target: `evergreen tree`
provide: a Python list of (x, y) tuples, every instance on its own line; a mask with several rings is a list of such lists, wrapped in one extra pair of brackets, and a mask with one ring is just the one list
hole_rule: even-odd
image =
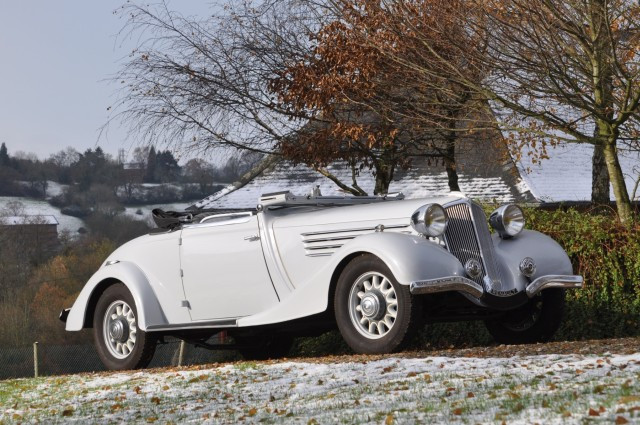
[(156, 181), (155, 177), (156, 171), (157, 155), (154, 147), (152, 146), (149, 151), (144, 178), (144, 182), (148, 183), (152, 183)]
[(10, 161), (10, 159), (8, 155), (8, 151), (6, 146), (4, 142), (0, 147), (0, 166), (8, 166)]
[(169, 182), (173, 182), (177, 180), (179, 176), (180, 172), (180, 168), (177, 161), (173, 155), (169, 150), (158, 152), (156, 159), (156, 168), (155, 173), (156, 181), (164, 183)]

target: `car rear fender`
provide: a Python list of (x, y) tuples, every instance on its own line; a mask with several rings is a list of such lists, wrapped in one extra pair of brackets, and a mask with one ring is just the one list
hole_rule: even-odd
[(66, 323), (66, 331), (78, 331), (84, 328), (91, 327), (92, 321), (93, 308), (102, 292), (113, 283), (120, 282), (126, 285), (133, 297), (136, 305), (137, 313), (138, 328), (145, 331), (149, 325), (162, 325), (167, 323), (167, 319), (147, 278), (140, 268), (129, 262), (123, 261), (101, 267), (89, 280), (80, 293), (69, 313)]
[(303, 282), (294, 282), (296, 289), (285, 297), (275, 308), (256, 315), (240, 319), (237, 325), (246, 326), (281, 322), (323, 312), (327, 309), (332, 285), (336, 283), (340, 274), (349, 261), (359, 255), (370, 254), (377, 256), (387, 265), (398, 282), (403, 285), (409, 285), (414, 281), (434, 279), (445, 276), (465, 276), (464, 268), (456, 258), (438, 244), (418, 236), (388, 232), (377, 232), (357, 237), (343, 246), (331, 256), (331, 261)]

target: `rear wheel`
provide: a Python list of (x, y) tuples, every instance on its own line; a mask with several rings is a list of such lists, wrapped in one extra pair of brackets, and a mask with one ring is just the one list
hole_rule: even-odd
[(105, 366), (111, 370), (119, 370), (143, 368), (149, 364), (155, 351), (156, 339), (138, 328), (138, 316), (136, 306), (132, 295), (125, 285), (119, 282), (107, 288), (100, 297), (97, 304), (93, 320), (93, 327), (95, 344), (100, 358)]
[(560, 326), (564, 312), (565, 300), (565, 289), (548, 289), (539, 293), (525, 305), (517, 309), (508, 312), (503, 316), (497, 319), (493, 319), (485, 322), (488, 331), (498, 343), (507, 344), (523, 344), (549, 341)]
[(374, 255), (362, 255), (349, 263), (340, 276), (336, 288), (334, 300), (334, 309), (338, 327), (347, 344), (357, 353), (387, 353), (395, 351), (408, 341), (417, 329), (421, 304), (412, 297), (408, 286), (399, 284), (385, 263)]

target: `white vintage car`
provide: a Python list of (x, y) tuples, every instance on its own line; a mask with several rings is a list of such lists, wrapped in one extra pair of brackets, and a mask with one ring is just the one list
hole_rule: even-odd
[(317, 334), (336, 326), (349, 346), (358, 353), (385, 353), (398, 350), (425, 321), (484, 320), (490, 333), (501, 343), (519, 343), (549, 340), (558, 327), (563, 313), (565, 288), (580, 288), (583, 277), (574, 275), (568, 256), (556, 242), (540, 233), (526, 229), (522, 209), (512, 204), (501, 206), (489, 218), (494, 234), (481, 207), (460, 194), (405, 201), (401, 194), (382, 197), (297, 197), (288, 192), (263, 195), (255, 211), (221, 214), (208, 212), (154, 213), (161, 227), (116, 249), (87, 283), (72, 307), (60, 313), (68, 332), (93, 327), (97, 350), (106, 367), (114, 370), (147, 366), (159, 341), (169, 334), (203, 347), (220, 348), (207, 342), (215, 334), (225, 329), (235, 342), (234, 347), (247, 357), (262, 358), (285, 355), (294, 336)]

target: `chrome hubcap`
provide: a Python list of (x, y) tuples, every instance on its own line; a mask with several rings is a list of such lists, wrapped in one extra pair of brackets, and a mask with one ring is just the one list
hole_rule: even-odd
[(116, 341), (123, 343), (127, 341), (129, 334), (129, 329), (128, 322), (122, 318), (118, 318), (112, 322), (109, 329), (110, 337)]
[(350, 318), (357, 331), (368, 339), (379, 339), (386, 335), (392, 328), (395, 322), (397, 315), (398, 305), (396, 293), (390, 281), (382, 274), (375, 272), (368, 272), (359, 277), (354, 283), (350, 292), (348, 304)]
[(116, 358), (121, 359), (128, 357), (133, 350), (136, 342), (137, 324), (135, 314), (129, 305), (125, 301), (119, 300), (110, 304), (105, 313), (103, 324), (103, 337), (110, 354)]

